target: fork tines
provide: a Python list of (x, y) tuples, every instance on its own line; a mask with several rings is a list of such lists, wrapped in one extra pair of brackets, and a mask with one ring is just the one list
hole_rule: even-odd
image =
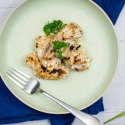
[(31, 80), (31, 77), (24, 73), (13, 67), (10, 67), (8, 70), (8, 72), (6, 74), (12, 81), (22, 89), (24, 89), (25, 86), (29, 80), (30, 78)]

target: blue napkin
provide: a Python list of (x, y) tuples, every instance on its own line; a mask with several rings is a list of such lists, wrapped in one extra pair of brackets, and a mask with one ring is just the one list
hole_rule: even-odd
[[(5, 124), (21, 122), (35, 120), (50, 119), (51, 125), (71, 125), (74, 119), (74, 116), (70, 114), (62, 115), (55, 115), (39, 112), (27, 106), (21, 102), (10, 92), (1, 79), (0, 80), (0, 124)], [(107, 14), (112, 21), (114, 25), (116, 21), (119, 15), (119, 14), (123, 7), (125, 2), (125, 0), (94, 0)], [(98, 114), (100, 111), (104, 111), (103, 103), (103, 99), (101, 97), (98, 101), (89, 107), (81, 111), (91, 114)]]
[[(62, 115), (56, 115), (50, 114), (39, 112), (27, 106), (21, 102), (10, 92), (1, 79), (0, 80), (0, 124), (5, 124), (21, 122), (33, 120), (48, 119), (50, 119), (51, 123), (51, 125), (70, 125), (74, 119), (74, 116), (70, 114)], [(97, 114), (99, 112), (104, 110), (103, 105), (102, 98), (94, 104), (88, 108), (83, 110), (85, 112), (91, 114)]]
[(107, 14), (113, 23), (114, 24), (115, 24), (118, 17), (125, 3), (125, 0), (92, 0), (99, 5)]

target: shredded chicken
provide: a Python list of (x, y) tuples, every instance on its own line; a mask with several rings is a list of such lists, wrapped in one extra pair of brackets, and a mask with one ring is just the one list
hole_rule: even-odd
[[(70, 47), (65, 49), (63, 52), (63, 56), (65, 57), (64, 60), (65, 63), (71, 65), (71, 67), (73, 70), (80, 71), (84, 70), (90, 67), (91, 59), (91, 57), (87, 54), (86, 49), (81, 46), (82, 45), (75, 44), (71, 46)], [(67, 54), (66, 52), (67, 50)]]
[(61, 31), (56, 34), (54, 38), (54, 39), (59, 40), (64, 40), (64, 41), (68, 39), (70, 40), (70, 42), (76, 41), (80, 39), (81, 38), (83, 33), (82, 30), (78, 24), (74, 23), (68, 23), (70, 24), (65, 24)]
[(35, 71), (35, 75), (39, 78), (50, 79), (59, 79), (67, 77), (70, 70), (63, 66), (63, 63), (61, 63), (61, 59), (58, 56), (53, 50), (53, 45), (52, 41), (57, 40), (63, 41), (67, 43), (68, 45), (68, 47), (61, 50), (64, 57), (64, 63), (65, 63), (71, 66), (72, 69), (78, 71), (82, 71), (89, 68), (90, 66), (91, 61), (91, 57), (88, 54), (85, 48), (84, 48), (80, 45), (78, 43), (81, 38), (83, 33), (81, 28), (80, 27), (80, 26), (75, 23), (68, 23), (70, 24), (65, 24), (61, 31), (56, 34), (53, 36), (41, 36), (37, 38), (35, 43), (36, 49), (35, 47), (35, 52), (27, 57), (26, 60), (26, 64), (30, 67)]
[(69, 70), (63, 66), (62, 67), (60, 59), (57, 59), (55, 58), (48, 61), (44, 59), (41, 61), (39, 59), (37, 54), (36, 53), (32, 53), (34, 54), (29, 55), (26, 60), (27, 65), (30, 67), (34, 69), (35, 73), (35, 74), (38, 78), (51, 79), (59, 79), (67, 77)]

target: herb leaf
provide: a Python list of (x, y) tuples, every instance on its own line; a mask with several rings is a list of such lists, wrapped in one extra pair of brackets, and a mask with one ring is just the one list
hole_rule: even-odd
[(61, 58), (59, 59), (64, 59), (63, 54), (62, 56), (61, 48), (64, 48), (68, 46), (68, 44), (62, 41), (55, 40), (54, 42), (53, 40), (54, 47), (53, 48), (54, 52), (57, 52), (59, 57)]
[(47, 36), (53, 34), (54, 34), (61, 30), (63, 26), (63, 22), (60, 20), (55, 20), (51, 23), (47, 22), (49, 23), (45, 25), (43, 29), (45, 33)]
[(105, 124), (117, 118), (121, 117), (125, 115), (125, 111), (121, 113), (110, 119), (104, 122), (103, 124)]

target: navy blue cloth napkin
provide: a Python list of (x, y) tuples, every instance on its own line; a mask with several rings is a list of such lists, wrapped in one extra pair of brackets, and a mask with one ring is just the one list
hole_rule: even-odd
[(125, 3), (125, 0), (92, 0), (99, 5), (107, 14), (113, 23), (114, 24), (115, 24), (118, 17)]
[[(71, 125), (74, 119), (74, 116), (70, 114), (62, 115), (56, 115), (39, 112), (27, 106), (18, 100), (7, 88), (1, 79), (0, 80), (0, 124), (5, 124), (21, 122), (33, 120), (35, 120), (50, 119), (51, 125)], [(107, 14), (110, 18), (112, 21), (114, 25), (116, 21), (119, 14), (123, 7), (125, 2), (125, 0), (94, 0)], [(101, 111), (104, 111), (103, 103), (103, 99), (101, 97), (98, 101), (89, 107), (82, 111), (90, 114), (97, 114)]]
[[(56, 115), (50, 114), (39, 112), (27, 106), (18, 100), (8, 89), (3, 82), (1, 78), (0, 80), (0, 124), (5, 124), (21, 122), (25, 121), (36, 120), (46, 119), (50, 119), (51, 123), (51, 125), (69, 125), (73, 122), (74, 118), (74, 116), (70, 114), (62, 115)], [(97, 114), (99, 112), (104, 110), (103, 105), (103, 103), (102, 98), (99, 100), (94, 104), (86, 109), (82, 110), (85, 112), (91, 114)]]

